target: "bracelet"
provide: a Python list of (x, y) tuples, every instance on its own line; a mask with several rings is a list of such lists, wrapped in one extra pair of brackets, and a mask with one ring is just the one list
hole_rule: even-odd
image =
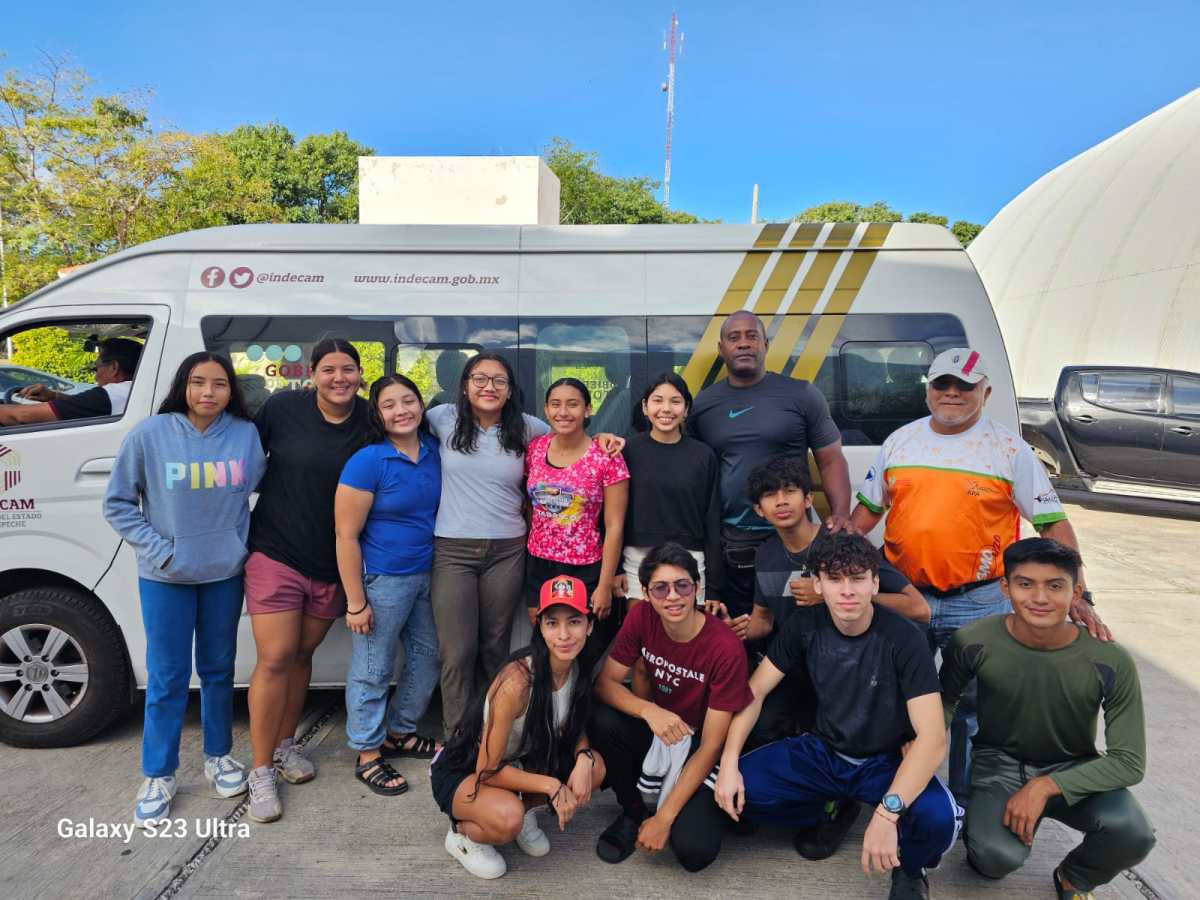
[(347, 616), (356, 615), (360, 614), (368, 608), (370, 604), (368, 602), (364, 602), (363, 606), (359, 610), (351, 612), (352, 611), (347, 610), (346, 613)]
[(591, 748), (582, 748), (576, 752), (575, 756), (576, 760), (582, 755), (586, 755), (591, 762), (593, 769), (595, 765), (595, 757)]
[(874, 813), (887, 822), (896, 826), (898, 826), (899, 819), (898, 815), (895, 819), (888, 817), (878, 806), (874, 809)]
[(555, 801), (561, 792), (565, 789), (566, 785), (560, 781), (560, 786), (555, 792), (548, 800), (548, 806), (553, 808)]

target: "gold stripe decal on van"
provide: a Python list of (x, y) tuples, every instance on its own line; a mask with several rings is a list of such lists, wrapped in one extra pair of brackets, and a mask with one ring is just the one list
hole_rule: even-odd
[(769, 345), (765, 365), (769, 371), (783, 372), (785, 366), (809, 322), (811, 313), (824, 290), (840, 253), (817, 251), (812, 264), (804, 276), (780, 327)]
[[(748, 298), (771, 255), (770, 251), (777, 246), (787, 229), (787, 224), (771, 224), (763, 227), (753, 246), (755, 250), (746, 253), (731, 280), (714, 315), (694, 349), (681, 375), (694, 394), (700, 391), (717, 361), (716, 345), (723, 317), (745, 307)], [(759, 248), (767, 248), (765, 253)]]
[(798, 227), (789, 244), (789, 248), (802, 249), (807, 249), (813, 247), (823, 228), (823, 223), (802, 223)]

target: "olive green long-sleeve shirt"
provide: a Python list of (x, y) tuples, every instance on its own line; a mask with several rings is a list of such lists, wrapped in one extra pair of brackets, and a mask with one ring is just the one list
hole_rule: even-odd
[[(1138, 675), (1132, 658), (1119, 644), (1096, 641), (1082, 628), (1073, 643), (1056, 650), (1037, 650), (1021, 644), (1009, 632), (1003, 615), (979, 620), (957, 631), (945, 651), (940, 677), (947, 725), (951, 721), (962, 692), (972, 677), (978, 678), (978, 733), (974, 744), (999, 750), (1016, 759), (1039, 766), (1076, 761), (1076, 765), (1051, 775), (1069, 805), (1094, 794), (1132, 786), (1143, 779), (1146, 757), (1144, 712)], [(1106, 753), (1102, 754), (1095, 748), (1099, 710), (1104, 710)]]

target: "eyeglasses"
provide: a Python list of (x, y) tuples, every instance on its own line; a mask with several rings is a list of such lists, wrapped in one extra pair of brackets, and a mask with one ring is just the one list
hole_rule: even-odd
[(688, 579), (680, 579), (673, 582), (662, 581), (653, 583), (648, 586), (647, 592), (653, 599), (660, 600), (668, 598), (673, 586), (677, 595), (685, 599), (691, 597), (696, 589), (696, 583)]
[(489, 376), (480, 373), (476, 373), (471, 375), (469, 379), (471, 384), (477, 388), (485, 388), (489, 383), (497, 390), (505, 390), (509, 385), (509, 380), (505, 375)]
[(959, 392), (968, 393), (973, 392), (977, 387), (979, 383), (969, 383), (952, 376), (947, 375), (945, 376), (940, 376), (929, 383), (934, 390), (941, 392), (949, 391), (954, 386)]

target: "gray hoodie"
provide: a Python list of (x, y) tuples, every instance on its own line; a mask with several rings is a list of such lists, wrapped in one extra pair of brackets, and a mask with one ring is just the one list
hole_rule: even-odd
[(224, 580), (240, 573), (245, 559), (249, 522), (249, 498), (265, 471), (265, 458), (256, 427), (250, 422), (224, 413), (201, 434), (184, 414), (156, 414), (137, 425), (126, 437), (119, 451), (103, 504), (104, 517), (137, 554), (139, 577), (168, 583), (195, 584)]

